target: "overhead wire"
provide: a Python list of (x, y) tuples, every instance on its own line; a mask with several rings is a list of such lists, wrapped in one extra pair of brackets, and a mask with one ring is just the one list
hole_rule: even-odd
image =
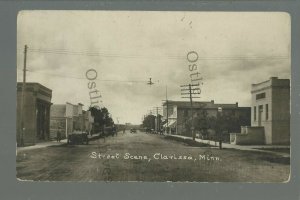
[[(59, 49), (39, 48), (28, 48), (28, 52), (34, 53), (51, 54), (66, 55), (89, 56), (98, 56), (112, 58), (138, 59), (174, 59), (179, 60), (186, 59), (186, 56), (170, 55), (163, 55), (159, 56), (151, 55), (143, 55), (141, 54), (129, 55), (114, 53), (110, 53), (107, 51), (91, 51), (87, 50), (75, 51), (67, 49)], [(287, 55), (272, 55), (270, 56), (212, 56), (198, 57), (198, 60), (253, 60), (274, 59), (287, 59), (290, 57)], [(31, 70), (26, 70), (30, 72), (44, 74), (50, 76), (54, 76), (63, 78), (82, 79), (87, 79), (82, 77), (69, 76), (57, 74), (52, 74), (43, 72), (39, 72)], [(137, 80), (123, 80), (101, 79), (97, 79), (97, 81), (116, 82), (120, 82), (143, 83), (147, 83), (147, 81)], [(20, 54), (21, 49), (18, 49)], [(158, 82), (160, 81), (155, 81)]]
[[(85, 77), (66, 76), (66, 75), (55, 74), (43, 72), (40, 72), (32, 70), (26, 70), (27, 72), (31, 72), (35, 73), (42, 74), (49, 76), (54, 76), (64, 78), (79, 79), (83, 80), (87, 80), (87, 78)], [(114, 79), (116, 80), (110, 79), (102, 79), (96, 78), (95, 80), (99, 81), (108, 82), (122, 82), (139, 83), (145, 83), (148, 81), (138, 80), (118, 80)], [(23, 71), (22, 69), (18, 68), (17, 68), (18, 70)]]
[[(170, 55), (150, 55), (134, 54), (130, 55), (130, 54), (125, 55), (127, 54), (110, 53), (106, 51), (75, 51), (64, 49), (41, 49), (29, 48), (28, 51), (34, 53), (54, 54), (63, 55), (70, 55), (91, 56), (99, 56), (111, 58), (117, 58), (138, 59), (172, 59), (179, 60), (186, 59), (186, 56)], [(197, 60), (254, 60), (273, 59), (289, 59), (290, 56), (286, 55), (281, 55), (259, 56), (251, 55), (247, 56), (238, 55), (234, 56), (202, 56), (204, 57), (199, 56)]]

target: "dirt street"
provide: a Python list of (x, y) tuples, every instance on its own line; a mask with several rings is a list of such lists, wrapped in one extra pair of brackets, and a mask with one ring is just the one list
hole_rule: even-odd
[(219, 150), (213, 147), (192, 147), (177, 141), (166, 139), (162, 136), (158, 135), (146, 134), (141, 132), (133, 133), (126, 132), (125, 134), (120, 133), (115, 137), (102, 138), (94, 141), (91, 141), (89, 145), (62, 145), (18, 152), (17, 159), (17, 178), (24, 180), (55, 181), (183, 181), (212, 182), (283, 182), (288, 180), (290, 169), (289, 159), (279, 157), (272, 154), (228, 149)]

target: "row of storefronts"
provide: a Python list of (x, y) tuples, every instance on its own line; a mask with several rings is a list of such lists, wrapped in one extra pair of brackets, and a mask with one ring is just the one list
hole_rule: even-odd
[(22, 146), (33, 145), (39, 142), (52, 140), (56, 138), (58, 131), (63, 138), (66, 138), (68, 134), (75, 130), (78, 130), (90, 132), (91, 131), (94, 120), (90, 112), (82, 109), (83, 104), (73, 104), (68, 102), (65, 104), (51, 104), (52, 94), (52, 90), (38, 83), (26, 83), (24, 87), (22, 83), (17, 83), (17, 132), (16, 136), (18, 146)]

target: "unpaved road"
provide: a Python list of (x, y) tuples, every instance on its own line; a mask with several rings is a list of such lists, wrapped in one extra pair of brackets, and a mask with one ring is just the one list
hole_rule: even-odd
[(18, 152), (17, 159), (17, 178), (24, 180), (53, 181), (183, 181), (212, 182), (283, 182), (288, 180), (290, 169), (289, 160), (271, 154), (227, 149), (220, 150), (216, 148), (204, 147), (192, 147), (176, 141), (166, 139), (162, 136), (147, 134), (140, 132), (134, 134), (127, 132), (124, 134), (120, 133), (115, 137), (102, 138), (94, 141), (91, 141), (89, 145), (57, 146)]

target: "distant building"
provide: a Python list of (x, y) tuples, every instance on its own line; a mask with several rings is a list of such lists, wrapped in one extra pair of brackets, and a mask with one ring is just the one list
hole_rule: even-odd
[(126, 129), (126, 125), (124, 124), (115, 124), (116, 130), (119, 131), (125, 131)]
[(290, 79), (279, 79), (276, 77), (272, 77), (268, 80), (257, 84), (252, 84), (252, 88), (251, 92), (252, 96), (251, 123), (251, 127), (242, 127), (242, 132), (239, 134), (233, 134), (231, 140), (232, 143), (237, 144), (290, 144)]
[[(23, 145), (33, 145), (41, 141), (46, 141), (50, 139), (50, 132), (49, 128), (50, 122), (50, 111), (52, 94), (52, 90), (38, 83), (26, 83), (25, 86), (24, 96), (22, 109), (22, 89), (23, 83), (18, 82), (17, 85), (17, 142), (18, 146)], [(23, 117), (21, 116), (23, 111)]]
[[(165, 129), (168, 130), (169, 133), (182, 135), (191, 136), (191, 132), (190, 130), (191, 126), (189, 122), (191, 119), (192, 113), (190, 106), (190, 102), (184, 101), (168, 101), (163, 104), (163, 121)], [(223, 115), (229, 115), (238, 118), (244, 118), (244, 123), (250, 125), (250, 121), (251, 111), (250, 107), (238, 107), (238, 103), (230, 104), (217, 104), (213, 101), (201, 102), (193, 102), (193, 117), (195, 118), (199, 116), (203, 115), (203, 113), (209, 117), (213, 117), (217, 118), (220, 113)], [(168, 120), (166, 119), (168, 114)], [(194, 124), (196, 126), (198, 125)], [(168, 107), (168, 112), (167, 110)]]
[(92, 123), (94, 122), (94, 118), (91, 115), (90, 111), (86, 111), (82, 110), (83, 104), (80, 103), (76, 105), (74, 105), (68, 102), (65, 103), (67, 104), (55, 104), (51, 107), (50, 118), (50, 126), (51, 138), (55, 138), (58, 130), (59, 131), (60, 131), (63, 138), (66, 138), (69, 133), (73, 132), (73, 130), (91, 131), (92, 127)]

